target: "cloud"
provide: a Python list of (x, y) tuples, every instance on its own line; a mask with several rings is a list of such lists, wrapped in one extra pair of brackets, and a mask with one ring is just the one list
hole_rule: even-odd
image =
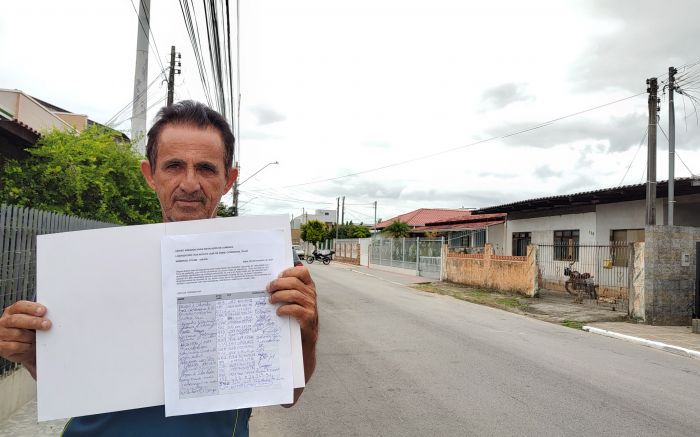
[(512, 83), (506, 83), (501, 85), (488, 89), (482, 94), (481, 102), (482, 110), (494, 110), (501, 109), (513, 103), (521, 101), (527, 101), (534, 100), (533, 96), (526, 94), (524, 84)]
[(560, 177), (563, 173), (559, 171), (555, 171), (551, 169), (548, 165), (544, 165), (536, 167), (535, 172), (534, 171), (535, 176), (541, 179), (547, 179), (553, 177)]
[(369, 141), (364, 141), (362, 144), (370, 148), (376, 148), (387, 149), (391, 147), (390, 143), (386, 141), (374, 140), (367, 140)]
[(700, 38), (700, 28), (697, 24), (697, 19), (700, 14), (700, 3), (696, 0), (676, 0), (670, 3), (673, 7), (661, 7), (657, 0), (636, 0), (632, 8), (630, 2), (602, 0), (591, 0), (582, 3), (587, 11), (594, 19), (614, 24), (615, 29), (593, 39), (571, 70), (571, 77), (575, 82), (575, 89), (582, 91), (601, 91), (607, 88), (619, 88), (637, 92), (645, 90), (645, 78), (662, 75), (667, 72), (669, 65), (679, 67), (684, 64), (696, 61), (699, 56), (696, 43)]
[[(620, 117), (614, 117), (602, 122), (582, 119), (565, 120), (528, 132), (506, 138), (501, 140), (507, 144), (544, 148), (549, 148), (560, 145), (583, 141), (591, 141), (597, 143), (608, 141), (610, 152), (623, 151), (638, 145), (643, 135), (648, 123), (646, 115), (637, 113), (633, 113)], [(490, 136), (499, 136), (524, 130), (536, 126), (539, 122), (519, 122), (486, 130)]]
[(249, 108), (250, 111), (254, 114), (257, 119), (257, 125), (263, 125), (270, 124), (286, 120), (286, 116), (273, 108), (265, 105), (256, 105)]

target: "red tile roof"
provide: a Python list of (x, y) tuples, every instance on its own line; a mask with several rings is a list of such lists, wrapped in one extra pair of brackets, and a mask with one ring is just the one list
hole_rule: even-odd
[(399, 220), (406, 223), (412, 227), (416, 227), (423, 226), (427, 223), (448, 219), (452, 217), (468, 215), (470, 214), (469, 210), (461, 209), (437, 209), (421, 208), (408, 213), (403, 214), (381, 222), (376, 225), (376, 229), (382, 229), (388, 226), (395, 221)]
[(419, 232), (436, 231), (455, 231), (467, 229), (474, 229), (487, 228), (485, 227), (501, 224), (505, 222), (505, 220), (494, 220), (490, 221), (481, 221), (468, 223), (464, 223), (436, 224), (432, 224), (415, 228), (411, 231)]

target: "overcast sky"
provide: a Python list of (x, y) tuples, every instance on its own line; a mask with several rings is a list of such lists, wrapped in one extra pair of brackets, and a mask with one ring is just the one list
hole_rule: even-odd
[[(386, 218), (421, 207), (450, 208), (490, 206), (525, 199), (643, 182), (646, 159), (647, 98), (645, 94), (505, 139), (472, 143), (517, 132), (544, 122), (645, 92), (645, 78), (656, 76), (665, 81), (669, 65), (679, 67), (700, 61), (699, 1), (627, 1), (495, 0), (491, 1), (323, 0), (241, 0), (241, 179), (245, 179), (271, 161), (278, 161), (241, 186), (241, 205), (244, 214), (281, 213), (300, 215), (303, 209), (334, 208), (337, 196), (346, 196), (346, 218), (371, 224), (374, 212), (371, 202), (378, 201), (378, 218)], [(0, 88), (17, 89), (99, 122), (106, 122), (132, 99), (137, 17), (130, 0), (72, 1), (4, 0), (0, 20)], [(152, 32), (164, 66), (172, 44), (182, 53), (182, 75), (176, 79), (176, 99), (205, 100), (190, 43), (177, 1), (151, 0)], [(677, 146), (681, 158), (694, 173), (700, 173), (700, 127), (690, 99), (676, 98)], [(659, 130), (658, 179), (668, 178), (668, 143)], [(700, 64), (681, 70), (687, 91), (700, 95), (694, 74), (700, 72)], [(166, 85), (156, 83), (149, 94), (149, 106), (165, 96)], [(159, 74), (158, 53), (150, 51), (149, 82)], [(661, 95), (660, 127), (668, 131), (666, 94)], [(677, 177), (691, 174), (678, 160)], [(157, 104), (148, 114), (149, 125), (158, 108)], [(129, 120), (117, 127), (128, 132)], [(359, 175), (327, 181), (355, 172)]]

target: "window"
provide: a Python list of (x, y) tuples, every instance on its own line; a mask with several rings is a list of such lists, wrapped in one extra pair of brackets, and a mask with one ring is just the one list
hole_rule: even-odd
[(578, 260), (579, 250), (579, 230), (558, 230), (554, 232), (554, 260), (567, 261), (574, 261)]
[(531, 232), (521, 232), (517, 233), (512, 233), (512, 256), (527, 256), (527, 247), (531, 242)]
[(622, 267), (628, 266), (629, 255), (628, 244), (636, 242), (641, 242), (645, 241), (645, 233), (644, 229), (631, 229), (627, 230), (611, 230), (610, 235), (610, 249), (613, 266)]

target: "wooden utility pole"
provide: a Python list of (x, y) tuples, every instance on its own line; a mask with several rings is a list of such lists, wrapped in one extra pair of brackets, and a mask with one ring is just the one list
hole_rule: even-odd
[[(175, 50), (175, 46), (171, 46), (170, 64), (168, 84), (167, 101), (167, 106), (173, 105), (174, 95), (174, 80), (175, 74), (180, 74), (181, 70), (176, 68), (176, 56), (178, 60), (181, 58), (181, 54), (176, 54)], [(180, 61), (177, 61), (177, 67), (180, 67), (181, 63)]]
[(674, 102), (675, 80), (675, 74), (677, 73), (677, 69), (673, 67), (669, 67), (669, 81), (668, 85), (669, 89), (669, 104), (668, 115), (669, 119), (668, 124), (669, 134), (669, 166), (668, 189), (668, 217), (667, 224), (673, 227), (674, 221), (674, 212), (675, 200), (674, 196), (675, 182), (675, 111)]
[(657, 96), (658, 90), (657, 78), (651, 78), (646, 81), (648, 86), (647, 91), (649, 93), (648, 104), (649, 125), (648, 134), (647, 182), (646, 193), (646, 225), (656, 225), (656, 148), (657, 126), (657, 113), (659, 100)]

